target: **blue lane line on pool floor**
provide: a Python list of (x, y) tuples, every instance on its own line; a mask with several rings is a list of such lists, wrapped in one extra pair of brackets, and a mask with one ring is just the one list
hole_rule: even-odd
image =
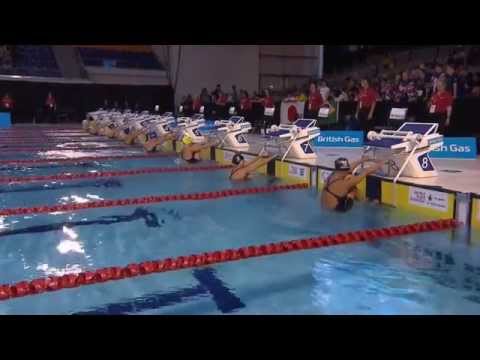
[[(37, 185), (24, 187), (20, 187), (13, 189), (4, 189), (0, 188), (0, 193), (6, 193), (29, 192), (35, 192), (52, 190), (71, 189), (75, 189), (91, 187), (120, 188), (124, 185), (119, 180), (113, 179), (106, 179), (108, 180), (87, 181), (83, 181), (79, 183), (75, 184), (48, 184), (48, 186), (42, 185)], [(19, 185), (13, 185), (16, 187)]]
[(245, 307), (245, 304), (232, 292), (228, 288), (215, 274), (215, 270), (211, 268), (206, 268), (204, 269), (195, 269), (193, 272), (193, 276), (208, 290), (217, 306), (218, 309), (223, 313), (229, 313), (237, 309)]
[(226, 284), (217, 277), (214, 269), (210, 268), (194, 269), (193, 276), (200, 283), (195, 286), (178, 290), (172, 292), (151, 294), (123, 302), (110, 304), (85, 311), (73, 313), (72, 315), (127, 315), (174, 305), (190, 301), (199, 296), (206, 295), (210, 295), (216, 305), (218, 310), (223, 313), (231, 313), (241, 308), (247, 307), (226, 285)]
[[(160, 227), (166, 222), (162, 218), (161, 225), (156, 214), (152, 212), (150, 212), (143, 208), (136, 208), (132, 214), (128, 215), (119, 215), (103, 216), (95, 220), (86, 221), (68, 222), (52, 223), (43, 225), (39, 225), (18, 229), (8, 230), (0, 232), (0, 237), (23, 234), (30, 234), (54, 231), (60, 231), (65, 227), (72, 228), (78, 226), (103, 225), (111, 225), (121, 223), (130, 222), (143, 219), (147, 227)], [(174, 213), (170, 214), (176, 219)]]

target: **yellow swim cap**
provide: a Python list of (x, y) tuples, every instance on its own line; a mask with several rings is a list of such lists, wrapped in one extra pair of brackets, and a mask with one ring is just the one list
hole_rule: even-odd
[(189, 136), (188, 135), (184, 135), (183, 139), (182, 140), (183, 144), (188, 145), (193, 143), (193, 139)]

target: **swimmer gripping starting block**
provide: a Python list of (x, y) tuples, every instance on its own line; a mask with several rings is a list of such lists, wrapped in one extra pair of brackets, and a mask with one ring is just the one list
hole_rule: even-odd
[(443, 135), (438, 133), (438, 124), (434, 123), (410, 123), (406, 122), (397, 130), (383, 130), (379, 133), (371, 130), (367, 135), (368, 140), (365, 144), (364, 154), (372, 150), (374, 159), (381, 153), (391, 157), (394, 165), (390, 165), (398, 170), (394, 178), (395, 183), (401, 175), (408, 177), (416, 178), (433, 177), (438, 175), (436, 170), (428, 155), (431, 151), (441, 147), (443, 143)]
[(289, 153), (291, 158), (304, 160), (311, 159), (316, 159), (316, 155), (312, 148), (311, 149), (310, 141), (320, 135), (320, 129), (315, 126), (316, 120), (314, 119), (298, 119), (293, 125), (287, 125), (283, 124), (279, 126), (273, 125), (267, 132), (266, 138), (270, 139), (266, 142), (265, 146), (277, 146), (281, 149), (286, 148), (282, 158), (283, 162)]
[(182, 133), (188, 135), (192, 139), (194, 143), (201, 143), (205, 141), (205, 136), (202, 135), (199, 129), (205, 125), (205, 120), (201, 114), (197, 114), (192, 117), (181, 117), (177, 118), (177, 127), (182, 130)]
[(249, 144), (245, 135), (252, 129), (251, 123), (245, 121), (244, 117), (240, 116), (233, 116), (226, 120), (215, 121), (214, 125), (216, 125), (214, 129), (220, 137), (221, 142), (219, 146), (224, 144), (228, 147), (241, 150), (245, 150), (249, 148)]

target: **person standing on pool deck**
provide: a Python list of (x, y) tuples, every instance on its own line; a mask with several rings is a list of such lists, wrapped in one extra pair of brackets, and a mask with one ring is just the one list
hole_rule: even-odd
[(451, 94), (446, 90), (446, 82), (443, 80), (437, 80), (437, 89), (436, 93), (432, 96), (428, 104), (429, 108), (429, 113), (431, 121), (439, 124), (439, 133), (444, 134), (446, 128), (450, 127), (450, 119), (452, 111), (453, 98)]
[(200, 154), (201, 151), (209, 148), (216, 145), (219, 142), (214, 142), (200, 143), (197, 144), (193, 143), (193, 139), (189, 136), (185, 134), (182, 139), (183, 147), (181, 152), (181, 156), (184, 161), (191, 163), (196, 163), (201, 161)]
[(358, 165), (359, 165), (372, 160), (367, 159), (363, 159), (355, 162), (350, 165), (346, 158), (338, 158), (335, 162), (335, 169), (326, 181), (321, 196), (321, 203), (323, 207), (340, 212), (347, 212), (352, 208), (358, 191), (356, 187), (364, 178), (380, 169), (383, 165), (383, 161), (378, 161), (373, 165), (367, 168), (359, 175), (355, 175), (352, 173)]
[(373, 127), (373, 116), (375, 109), (378, 96), (375, 90), (369, 86), (369, 82), (366, 78), (361, 81), (361, 89), (358, 96), (358, 103), (356, 113), (356, 117), (360, 124), (361, 128), (364, 132), (365, 136)]
[(232, 160), (233, 165), (236, 166), (232, 170), (229, 177), (231, 180), (238, 181), (243, 181), (248, 180), (250, 175), (256, 171), (259, 168), (267, 164), (276, 157), (276, 155), (270, 156), (266, 153), (262, 150), (256, 158), (248, 162), (244, 160), (244, 157), (240, 154), (235, 154)]

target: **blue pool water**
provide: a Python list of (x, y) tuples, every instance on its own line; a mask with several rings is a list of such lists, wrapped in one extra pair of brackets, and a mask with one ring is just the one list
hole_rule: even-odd
[[(0, 302), (0, 314), (358, 314), (480, 314), (480, 249), (465, 244), (461, 230), (405, 236), (366, 244), (352, 244), (252, 259), (200, 268), (159, 274)], [(395, 209), (368, 203), (358, 203), (350, 213), (339, 215), (319, 208), (317, 191), (308, 189), (203, 201), (170, 202), (150, 205), (87, 210), (69, 213), (0, 217), (0, 283), (10, 283), (22, 280), (81, 271), (169, 257), (369, 228), (411, 223), (427, 219)], [(227, 179), (228, 171), (220, 171), (164, 174), (48, 184), (40, 183), (0, 187), (1, 207), (80, 202), (98, 199), (124, 198), (157, 194), (186, 193), (240, 187), (262, 186), (281, 182), (276, 179), (259, 175), (247, 183), (233, 184)], [(166, 158), (93, 163), (91, 168), (67, 166), (0, 170), (0, 174), (23, 175), (138, 168), (153, 166), (179, 166), (178, 159)]]

